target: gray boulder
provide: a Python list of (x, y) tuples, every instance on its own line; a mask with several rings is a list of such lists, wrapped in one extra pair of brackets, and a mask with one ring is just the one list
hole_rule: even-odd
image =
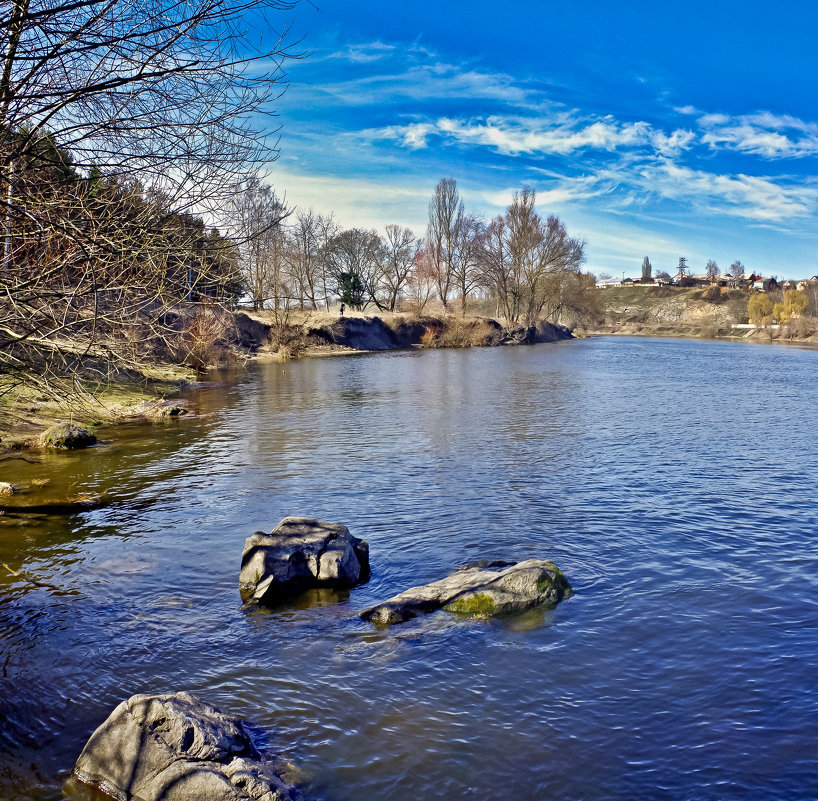
[(94, 732), (82, 752), (74, 769), (74, 779), (124, 801), (249, 801), (300, 801), (302, 795), (280, 775), (286, 766), (259, 753), (242, 721), (226, 714), (189, 693), (182, 692), (162, 695), (136, 695), (118, 705), (106, 721)]
[(426, 585), (412, 588), (360, 613), (359, 617), (377, 624), (390, 624), (403, 622), (423, 612), (430, 612), (442, 608), (447, 611), (482, 618), (522, 611), (537, 606), (554, 606), (561, 600), (574, 594), (570, 584), (556, 565), (550, 561), (533, 559), (510, 565), (504, 562), (490, 563), (485, 567), (468, 565), (446, 578)]
[(347, 587), (369, 579), (369, 547), (366, 542), (351, 535), (345, 526), (307, 518), (287, 517), (269, 535), (259, 531), (247, 538), (243, 551), (239, 585), (243, 601), (272, 602), (312, 587)]

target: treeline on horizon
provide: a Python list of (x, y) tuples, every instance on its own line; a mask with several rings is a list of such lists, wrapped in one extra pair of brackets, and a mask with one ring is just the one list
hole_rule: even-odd
[(237, 237), (245, 289), (254, 307), (285, 311), (295, 306), (301, 309), (327, 309), (338, 301), (353, 309), (402, 310), (422, 314), (432, 300), (446, 313), (467, 314), (473, 301), (493, 307), (494, 313), (510, 322), (529, 325), (541, 318), (574, 322), (599, 317), (594, 276), (580, 271), (584, 260), (584, 242), (570, 236), (562, 222), (555, 216), (542, 217), (535, 208), (536, 193), (528, 187), (515, 194), (506, 214), (486, 222), (466, 209), (453, 177), (439, 180), (430, 199), (425, 237), (417, 237), (407, 226), (387, 225), (383, 233), (357, 227), (341, 229), (332, 215), (319, 215), (310, 210), (286, 209), (270, 186), (256, 185), (235, 196), (236, 216), (241, 222)]

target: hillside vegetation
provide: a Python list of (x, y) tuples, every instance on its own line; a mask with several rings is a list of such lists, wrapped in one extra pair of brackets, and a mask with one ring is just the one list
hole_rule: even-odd
[(662, 333), (701, 336), (713, 336), (730, 334), (733, 323), (746, 323), (749, 292), (718, 287), (704, 288), (654, 287), (626, 286), (600, 289), (599, 293), (604, 311), (604, 325), (598, 327), (598, 331), (626, 333)]

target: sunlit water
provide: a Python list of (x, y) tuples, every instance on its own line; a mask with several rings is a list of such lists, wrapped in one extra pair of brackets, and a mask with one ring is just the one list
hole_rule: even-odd
[[(119, 701), (134, 693), (188, 689), (267, 728), (271, 743), (305, 771), (308, 798), (335, 801), (366, 799), (813, 799), (818, 793), (818, 453), (815, 446), (818, 351), (782, 347), (644, 339), (596, 339), (535, 347), (398, 353), (253, 366), (226, 388), (201, 390), (191, 398), (201, 414), (193, 419), (104, 431), (100, 446), (82, 453), (29, 456), (0, 462), (0, 478), (28, 487), (34, 478), (51, 480), (15, 501), (102, 493), (109, 505), (71, 516), (6, 512), (0, 519), (0, 559), (22, 576), (0, 575), (0, 798), (54, 800), (88, 736)], [(236, 583), (244, 537), (293, 513), (342, 523), (371, 543), (373, 580), (347, 593), (313, 593), (266, 613), (242, 607)], [(555, 560), (577, 592), (554, 610), (488, 622), (461, 620), (442, 612), (384, 631), (358, 620), (354, 613), (407, 587), (440, 578), (464, 561), (480, 558), (522, 559), (537, 556)]]

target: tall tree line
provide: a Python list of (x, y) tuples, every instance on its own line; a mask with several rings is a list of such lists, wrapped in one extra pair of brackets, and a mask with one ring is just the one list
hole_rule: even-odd
[[(421, 312), (433, 298), (439, 301), (444, 311), (465, 314), (477, 296), (495, 298), (498, 314), (511, 322), (530, 325), (542, 317), (573, 321), (595, 316), (598, 311), (593, 277), (580, 271), (584, 260), (584, 242), (569, 235), (564, 224), (555, 216), (542, 217), (536, 210), (536, 194), (528, 187), (515, 194), (506, 214), (487, 222), (468, 212), (454, 180), (446, 177), (437, 184), (428, 208), (428, 222), (425, 239), (416, 237), (409, 228), (389, 224), (383, 233), (357, 228), (341, 230), (331, 217), (322, 217), (310, 211), (283, 212), (281, 205), (274, 204), (260, 228), (267, 224), (280, 228), (274, 241), (276, 251), (283, 250), (282, 263), (290, 266), (282, 272), (270, 270), (266, 284), (257, 282), (253, 259), (244, 259), (246, 278), (255, 306), (276, 308), (284, 301), (303, 308), (327, 308), (337, 299), (353, 309), (370, 308), (393, 311), (404, 305)], [(251, 194), (239, 198), (239, 204), (253, 203)], [(317, 286), (323, 288), (319, 296), (313, 289)]]

